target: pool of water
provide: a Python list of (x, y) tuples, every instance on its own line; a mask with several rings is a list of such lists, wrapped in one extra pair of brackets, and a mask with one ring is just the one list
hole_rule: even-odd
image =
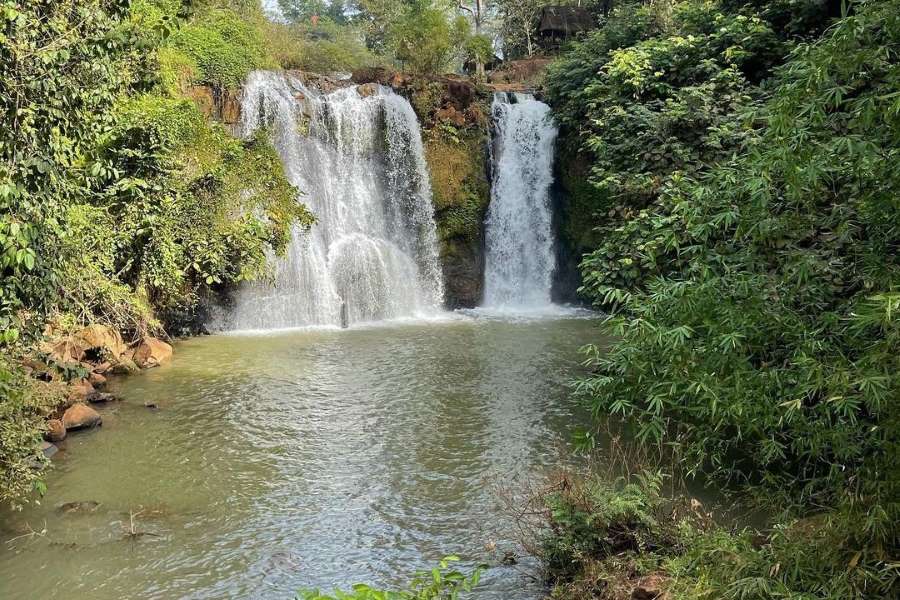
[(47, 479), (49, 490), (39, 505), (16, 513), (0, 512), (0, 598), (178, 599), (183, 598), (291, 598), (299, 588), (346, 586), (359, 581), (386, 586), (401, 583), (414, 568), (429, 568), (444, 555), (457, 554), (467, 563), (491, 561), (480, 598), (523, 600), (541, 597), (541, 585), (522, 574), (530, 560), (515, 566), (497, 565), (497, 554), (517, 548), (510, 523), (496, 499), (495, 489), (574, 461), (569, 444), (572, 427), (587, 418), (569, 397), (566, 385), (580, 372), (578, 346), (599, 339), (594, 320), (582, 318), (501, 319), (475, 314), (438, 323), (402, 324), (338, 331), (309, 331), (201, 337), (178, 343), (173, 364), (110, 383), (124, 401), (102, 407), (103, 428), (69, 436)]

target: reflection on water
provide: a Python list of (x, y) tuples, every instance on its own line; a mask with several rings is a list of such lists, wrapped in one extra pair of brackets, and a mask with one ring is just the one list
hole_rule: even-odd
[[(490, 558), (483, 546), (493, 539), (501, 550), (515, 546), (508, 525), (489, 489), (493, 478), (509, 481), (569, 461), (568, 440), (572, 424), (583, 418), (563, 387), (578, 371), (577, 347), (597, 337), (589, 319), (550, 319), (516, 323), (468, 318), (443, 323), (338, 331), (297, 332), (268, 336), (220, 336), (194, 339), (178, 344), (175, 364), (114, 383), (126, 401), (103, 409), (104, 430), (72, 436), (49, 478), (50, 491), (41, 506), (19, 513), (0, 513), (0, 598), (25, 598), (290, 598), (297, 588), (345, 586), (360, 581), (386, 585), (402, 581), (412, 569), (432, 566), (443, 555), (455, 553), (475, 563)], [(485, 597), (508, 600), (539, 598), (542, 590), (511, 567), (496, 566), (485, 574)], [(57, 506), (80, 500), (100, 503), (62, 512)], [(143, 407), (148, 400), (159, 404), (158, 411)], [(31, 530), (47, 533), (11, 539)]]

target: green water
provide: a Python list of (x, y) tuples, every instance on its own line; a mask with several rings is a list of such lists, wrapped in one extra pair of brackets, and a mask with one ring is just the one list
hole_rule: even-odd
[[(384, 585), (398, 583), (411, 569), (430, 566), (443, 555), (455, 553), (472, 562), (495, 561), (499, 552), (517, 549), (509, 520), (500, 508), (494, 490), (574, 460), (569, 445), (571, 428), (585, 418), (563, 387), (579, 372), (577, 347), (598, 337), (593, 320), (563, 319), (513, 322), (463, 317), (444, 323), (374, 327), (368, 329), (197, 338), (177, 344), (174, 364), (111, 383), (124, 401), (101, 408), (104, 424), (101, 430), (71, 435), (55, 460), (42, 504), (19, 513), (0, 513), (0, 598), (172, 599), (181, 598), (290, 598), (298, 588), (345, 586), (358, 581)], [(541, 585), (522, 574), (533, 563), (527, 557), (517, 567), (495, 566), (487, 570), (482, 598), (511, 600), (540, 598)], [(99, 502), (99, 506), (69, 513), (58, 508), (67, 502)], [(498, 549), (492, 554), (484, 548), (493, 541)]]

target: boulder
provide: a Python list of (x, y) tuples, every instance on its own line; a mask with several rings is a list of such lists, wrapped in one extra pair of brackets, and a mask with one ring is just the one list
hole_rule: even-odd
[(47, 423), (47, 430), (44, 435), (45, 439), (51, 442), (59, 442), (65, 439), (66, 435), (66, 429), (62, 421), (58, 419), (50, 419)]
[(45, 441), (41, 443), (40, 449), (44, 456), (49, 459), (59, 451), (59, 447), (49, 442)]
[(156, 367), (171, 359), (173, 350), (171, 345), (156, 338), (145, 336), (136, 347), (134, 353), (134, 363), (141, 368), (149, 368)]
[(111, 367), (109, 372), (119, 375), (125, 375), (137, 372), (141, 369), (127, 353), (120, 357)]
[(112, 370), (113, 364), (109, 361), (105, 361), (95, 366), (92, 373), (102, 375)]
[(477, 91), (475, 86), (471, 81), (448, 78), (445, 78), (443, 82), (445, 86), (445, 99), (449, 100), (458, 110), (465, 110), (475, 99), (477, 95)]
[(113, 401), (117, 401), (120, 399), (114, 395), (110, 393), (96, 393), (89, 398), (89, 402), (94, 403), (104, 403)]
[(372, 96), (378, 94), (378, 85), (375, 83), (367, 83), (356, 86), (357, 93), (364, 98)]
[(667, 600), (668, 596), (665, 590), (669, 582), (668, 576), (663, 573), (658, 572), (656, 573), (651, 573), (640, 578), (633, 589), (630, 596), (631, 600)]
[(399, 73), (395, 73), (389, 78), (388, 83), (392, 88), (398, 89), (403, 87), (408, 84), (409, 78), (401, 73), (397, 72)]
[(59, 364), (68, 364), (81, 362), (87, 349), (71, 337), (66, 337), (55, 341), (45, 343), (41, 345), (41, 351), (45, 353), (51, 362)]
[(388, 84), (396, 73), (383, 67), (365, 67), (353, 71), (351, 75), (352, 81), (359, 84), (373, 83)]
[(94, 396), (98, 394), (92, 384), (86, 379), (80, 379), (69, 384), (67, 392), (68, 399), (74, 402), (81, 402), (89, 400)]
[(67, 409), (63, 415), (62, 422), (67, 431), (77, 430), (97, 426), (102, 424), (102, 418), (98, 412), (83, 403), (76, 403)]
[(91, 372), (88, 377), (88, 380), (92, 386), (96, 387), (100, 387), (104, 385), (107, 381), (106, 377), (100, 373), (96, 372)]
[(73, 338), (80, 346), (86, 350), (93, 350), (100, 353), (105, 356), (113, 359), (117, 358), (127, 350), (127, 346), (124, 342), (119, 332), (115, 329), (105, 325), (95, 324), (86, 327), (74, 334)]

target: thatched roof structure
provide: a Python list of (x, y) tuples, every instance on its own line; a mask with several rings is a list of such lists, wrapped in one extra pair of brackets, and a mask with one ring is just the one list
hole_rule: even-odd
[(590, 12), (584, 8), (573, 6), (547, 6), (542, 9), (539, 31), (543, 36), (567, 36), (595, 28), (595, 22)]

